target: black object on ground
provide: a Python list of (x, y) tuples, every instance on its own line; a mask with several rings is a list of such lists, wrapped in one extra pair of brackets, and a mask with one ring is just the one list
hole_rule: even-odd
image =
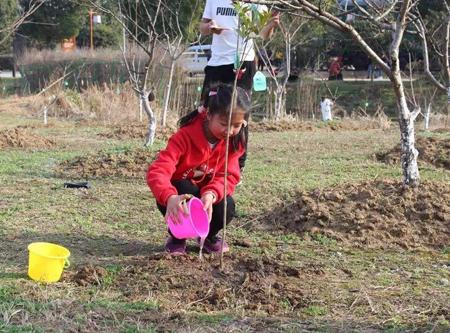
[(88, 182), (81, 182), (75, 183), (68, 182), (64, 183), (64, 188), (84, 188), (88, 189), (91, 188), (91, 184)]

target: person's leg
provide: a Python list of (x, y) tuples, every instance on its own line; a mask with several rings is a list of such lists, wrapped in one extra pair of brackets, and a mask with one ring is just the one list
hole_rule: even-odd
[[(225, 253), (229, 248), (225, 241), (222, 244), (222, 239), (218, 235), (219, 231), (223, 228), (224, 208), (224, 199), (218, 203), (213, 205), (213, 209), (212, 218), (210, 224), (210, 230), (206, 240), (204, 246), (205, 251), (210, 252), (220, 252), (222, 245)], [(231, 196), (227, 196), (227, 211), (226, 222), (227, 226), (231, 222), (235, 215), (235, 204), (234, 200)]]
[(237, 86), (238, 86), (246, 90), (250, 97), (252, 91), (253, 79), (254, 76), (256, 71), (256, 66), (255, 61), (245, 61), (242, 66), (243, 70), (244, 68), (245, 70), (244, 74), (241, 79), (237, 81)]
[[(252, 92), (253, 80), (256, 70), (256, 66), (254, 61), (246, 61), (244, 63), (245, 73), (241, 80), (238, 81), (238, 85), (245, 90), (249, 96), (250, 102), (251, 100)], [(249, 137), (249, 130), (248, 125), (244, 128), (245, 144), (244, 151), (243, 155), (239, 159), (239, 166), (242, 171), (244, 169), (247, 157), (247, 149)], [(249, 113), (248, 112), (245, 118), (248, 124), (249, 117)]]
[[(207, 238), (211, 239), (214, 238), (223, 227), (224, 207), (224, 199), (218, 203), (213, 205), (213, 209), (212, 216), (210, 224), (210, 230)], [(231, 196), (227, 196), (227, 217), (226, 221), (227, 225), (231, 222), (234, 217), (235, 213), (235, 204), (234, 200)]]
[(204, 70), (205, 74), (201, 95), (200, 99), (201, 97), (200, 105), (207, 106), (207, 101), (210, 88), (212, 82), (213, 82), (215, 70), (215, 67), (207, 66), (206, 66)]

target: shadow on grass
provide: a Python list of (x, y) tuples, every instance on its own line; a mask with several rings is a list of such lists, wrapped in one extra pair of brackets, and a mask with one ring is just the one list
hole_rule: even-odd
[(22, 279), (27, 278), (27, 275), (23, 273), (12, 273), (0, 272), (0, 280), (11, 279)]
[[(0, 252), (2, 255), (0, 258), (0, 266), (7, 267), (21, 267), (25, 270), (28, 264), (28, 255), (27, 246), (33, 242), (46, 242), (55, 243), (68, 248), (71, 253), (70, 259), (72, 266), (87, 263), (94, 263), (114, 264), (124, 260), (128, 257), (137, 256), (146, 256), (156, 252), (163, 252), (163, 243), (155, 244), (134, 240), (105, 236), (91, 237), (84, 235), (65, 234), (55, 233), (44, 234), (40, 233), (25, 233), (9, 238), (4, 238), (0, 240)], [(2, 273), (6, 279), (8, 274), (15, 274), (13, 273)]]

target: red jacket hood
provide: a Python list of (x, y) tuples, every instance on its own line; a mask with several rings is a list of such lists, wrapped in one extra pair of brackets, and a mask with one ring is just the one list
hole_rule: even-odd
[[(198, 116), (189, 124), (179, 129), (169, 140), (166, 148), (160, 151), (158, 157), (150, 166), (147, 173), (147, 182), (157, 201), (161, 205), (166, 206), (168, 198), (172, 195), (178, 195), (177, 191), (171, 182), (177, 180), (188, 179), (199, 186), (201, 195), (209, 190), (214, 193), (218, 202), (222, 200), (224, 196), (225, 151), (225, 140), (220, 140), (213, 150), (206, 138), (203, 127), (203, 123), (207, 115), (202, 113)], [(233, 151), (232, 147), (230, 142), (227, 185), (227, 195), (231, 195), (240, 179), (240, 172), (238, 160), (245, 150), (240, 144), (238, 151)], [(199, 173), (203, 173), (203, 176), (198, 176)]]

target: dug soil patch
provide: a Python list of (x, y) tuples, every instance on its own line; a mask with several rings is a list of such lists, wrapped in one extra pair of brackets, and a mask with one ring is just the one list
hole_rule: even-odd
[(136, 149), (117, 153), (105, 153), (98, 155), (89, 155), (78, 157), (74, 159), (63, 162), (56, 168), (56, 173), (61, 176), (68, 176), (72, 178), (84, 178), (114, 176), (119, 176), (137, 178), (144, 178), (149, 165), (153, 158), (153, 153), (145, 149)]
[(96, 266), (89, 264), (79, 268), (79, 270), (74, 275), (70, 277), (70, 280), (81, 286), (95, 285), (99, 285), (103, 283), (104, 278), (106, 277), (108, 273), (106, 269), (100, 266)]
[(54, 141), (44, 137), (32, 134), (25, 128), (20, 127), (16, 127), (16, 128), (4, 130), (0, 132), (0, 148), (49, 148), (55, 145)]
[[(320, 265), (308, 263), (301, 263), (286, 265), (282, 264), (280, 260), (263, 256), (252, 258), (245, 254), (232, 253), (224, 256), (224, 270), (219, 270), (219, 260), (217, 256), (206, 255), (202, 261), (195, 253), (186, 256), (174, 257), (161, 253), (157, 253), (147, 258), (133, 258), (127, 262), (123, 269), (114, 276), (112, 288), (121, 292), (128, 302), (141, 302), (146, 300), (150, 294), (152, 299), (157, 301), (161, 309), (168, 312), (186, 310), (203, 312), (227, 310), (235, 310), (253, 313), (282, 314), (290, 314), (308, 306), (316, 291), (321, 283), (328, 283), (330, 279), (345, 278), (345, 273), (341, 270), (337, 269), (327, 272)], [(96, 281), (95, 277), (96, 273), (92, 270), (92, 278), (83, 277), (83, 281)], [(78, 283), (77, 274), (73, 277), (67, 277), (68, 280)]]
[[(148, 131), (148, 126), (141, 124), (137, 125), (127, 125), (117, 126), (106, 132), (100, 133), (99, 132), (99, 136), (112, 139), (142, 139), (146, 138)], [(164, 140), (168, 140), (169, 137), (176, 132), (176, 126), (169, 126), (165, 128), (157, 128), (155, 136), (157, 139)]]
[[(424, 137), (418, 137), (416, 141), (416, 148), (419, 153), (418, 160), (435, 166), (436, 167), (442, 168), (450, 170), (450, 138)], [(400, 143), (397, 146), (387, 152), (379, 153), (375, 155), (378, 160), (388, 164), (396, 165), (400, 165), (401, 150)]]
[(318, 239), (333, 239), (354, 246), (376, 248), (441, 248), (450, 245), (450, 184), (424, 182), (417, 188), (403, 189), (401, 183), (397, 181), (376, 181), (345, 185), (331, 189), (317, 190), (308, 193), (302, 192), (297, 194), (294, 201), (288, 202), (274, 209), (263, 217), (265, 228), (297, 232)]

